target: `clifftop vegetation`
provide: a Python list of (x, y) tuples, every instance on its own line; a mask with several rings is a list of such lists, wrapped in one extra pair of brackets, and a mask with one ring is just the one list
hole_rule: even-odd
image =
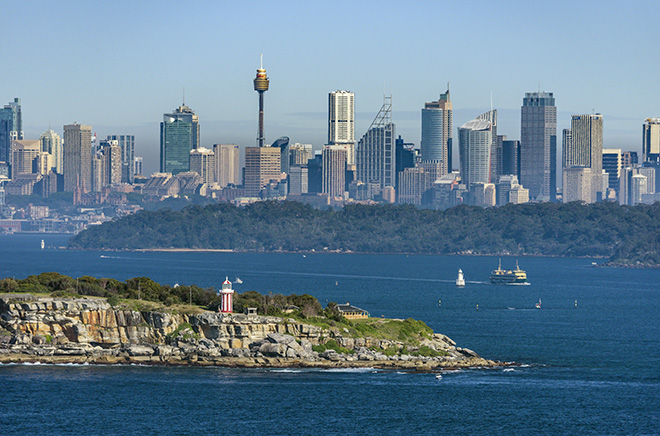
[(629, 207), (610, 203), (584, 204), (576, 203), (562, 204), (546, 203), (502, 206), (498, 208), (460, 206), (442, 211), (418, 209), (412, 206), (382, 206), (348, 205), (341, 210), (317, 210), (298, 202), (260, 202), (241, 208), (226, 204), (188, 207), (180, 211), (165, 210), (140, 212), (100, 226), (91, 227), (70, 239), (70, 247), (89, 249), (137, 249), (160, 248), (221, 249), (265, 251), (319, 251), (328, 250), (383, 253), (451, 254), (455, 253), (608, 257), (614, 263), (660, 265), (660, 204)]
[[(126, 309), (141, 312), (160, 312), (197, 313), (206, 310), (216, 311), (220, 302), (220, 298), (212, 287), (205, 289), (194, 285), (173, 287), (159, 284), (146, 277), (135, 277), (124, 282), (113, 279), (83, 276), (76, 279), (54, 272), (47, 272), (21, 279), (5, 278), (0, 280), (0, 293), (26, 293), (56, 297), (93, 297), (106, 298), (111, 305), (119, 309)], [(327, 330), (341, 328), (349, 337), (358, 338), (366, 337), (403, 342), (407, 344), (418, 345), (425, 339), (431, 339), (433, 332), (424, 322), (411, 319), (401, 320), (374, 318), (355, 320), (351, 321), (343, 317), (338, 310), (336, 303), (330, 302), (324, 309), (315, 297), (307, 294), (297, 295), (268, 294), (264, 295), (254, 291), (234, 294), (234, 313), (242, 313), (244, 308), (255, 307), (259, 315), (270, 315), (304, 322)], [(334, 349), (331, 341), (328, 347), (318, 346), (324, 349)], [(421, 355), (436, 356), (445, 354), (430, 353)]]

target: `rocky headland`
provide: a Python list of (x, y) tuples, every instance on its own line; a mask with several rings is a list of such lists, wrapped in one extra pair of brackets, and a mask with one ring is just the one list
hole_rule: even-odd
[(443, 334), (432, 333), (415, 344), (389, 339), (379, 339), (367, 336), (352, 337), (347, 329), (321, 327), (290, 318), (209, 312), (185, 314), (162, 311), (136, 311), (113, 307), (103, 298), (63, 298), (39, 297), (28, 294), (0, 294), (0, 363), (21, 363), (30, 362), (53, 363), (186, 365), (238, 367), (369, 367), (429, 371), (447, 368), (484, 367), (500, 366), (504, 363), (484, 359), (471, 350), (455, 346), (455, 342)]

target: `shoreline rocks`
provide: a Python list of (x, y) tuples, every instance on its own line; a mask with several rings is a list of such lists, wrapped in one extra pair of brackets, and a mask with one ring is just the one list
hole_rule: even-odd
[[(367, 337), (349, 337), (346, 330), (326, 329), (291, 319), (268, 316), (217, 313), (181, 314), (148, 311), (142, 312), (113, 308), (103, 299), (86, 298), (66, 299), (35, 297), (29, 294), (0, 294), (0, 363), (56, 363), (124, 364), (210, 366), (253, 368), (262, 367), (291, 368), (360, 368), (397, 369), (427, 371), (445, 368), (494, 367), (508, 364), (484, 359), (472, 350), (459, 347), (447, 336), (437, 333), (422, 341), (415, 350), (401, 342)], [(316, 352), (313, 347), (326, 344), (331, 338), (339, 347)], [(416, 355), (420, 347), (431, 350), (433, 357)]]

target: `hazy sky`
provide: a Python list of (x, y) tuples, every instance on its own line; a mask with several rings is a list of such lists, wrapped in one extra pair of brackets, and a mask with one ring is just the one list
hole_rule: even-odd
[(348, 1), (317, 2), (251, 1), (181, 1), (28, 1), (3, 2), (0, 90), (0, 103), (4, 104), (16, 97), (22, 98), (25, 139), (35, 139), (51, 125), (60, 133), (63, 125), (75, 122), (91, 125), (100, 138), (108, 134), (135, 134), (137, 155), (144, 155), (146, 172), (158, 171), (159, 125), (163, 115), (180, 105), (184, 86), (186, 103), (199, 115), (202, 146), (232, 142), (244, 146), (255, 146), (257, 122), (257, 96), (252, 84), (262, 52), (271, 87), (265, 96), (265, 133), (268, 144), (284, 134), (294, 142), (311, 143), (318, 149), (327, 139), (327, 93), (340, 88), (356, 92), (356, 141), (362, 136), (380, 107), (384, 91), (393, 94), (393, 119), (399, 133), (409, 142), (420, 143), (420, 110), (425, 101), (435, 100), (450, 81), (455, 128), (490, 108), (490, 98), (500, 113), (498, 133), (520, 139), (520, 108), (524, 93), (540, 89), (554, 93), (558, 110), (558, 136), (570, 123), (570, 114), (600, 112), (604, 117), (604, 146), (641, 150), (641, 124), (646, 117), (660, 116), (660, 25), (660, 1), (580, 1), (462, 1), (458, 2)]

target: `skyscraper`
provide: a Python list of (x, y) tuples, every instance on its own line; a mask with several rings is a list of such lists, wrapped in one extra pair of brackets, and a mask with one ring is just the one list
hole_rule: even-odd
[(392, 122), (391, 117), (392, 105), (390, 96), (384, 98), (384, 102), (379, 112), (371, 124), (368, 130), (359, 141), (356, 148), (356, 163), (357, 179), (367, 184), (375, 182), (382, 188), (395, 185), (396, 158), (395, 153), (395, 126)]
[(99, 193), (104, 187), (117, 186), (122, 183), (122, 151), (118, 141), (109, 139), (111, 140), (100, 140), (98, 152), (93, 156), (92, 165), (92, 190)]
[(257, 147), (264, 147), (264, 94), (269, 88), (269, 79), (266, 74), (266, 70), (263, 67), (263, 56), (261, 56), (261, 62), (260, 67), (257, 71), (256, 77), (254, 80), (254, 89), (259, 93), (259, 113), (258, 126)]
[(451, 161), (452, 153), (452, 145), (453, 111), (448, 88), (445, 94), (440, 94), (438, 101), (427, 102), (422, 110), (421, 135), (421, 159), (428, 162), (441, 162), (441, 176), (452, 171), (452, 165)]
[(569, 160), (567, 152), (571, 150), (572, 144), (572, 133), (571, 129), (562, 129), (562, 168), (568, 167), (572, 165), (568, 164)]
[(488, 120), (491, 124), (491, 139), (489, 176), (489, 180), (494, 181), (498, 180), (501, 169), (501, 158), (502, 154), (501, 147), (503, 138), (500, 136), (498, 142), (497, 125), (497, 110), (493, 109), (480, 115), (476, 119)]
[(542, 92), (525, 93), (521, 110), (521, 156), (520, 181), (529, 191), (530, 198), (547, 201), (554, 201), (556, 194), (556, 134), (557, 124), (555, 100), (552, 93)]
[(290, 159), (289, 158), (289, 137), (284, 136), (277, 139), (270, 147), (275, 147), (280, 149), (281, 155), (281, 172), (285, 173), (289, 172)]
[[(514, 175), (519, 177), (520, 171), (520, 141), (516, 140), (502, 140), (502, 175)], [(495, 182), (499, 181), (499, 176), (496, 180), (491, 177), (491, 182)]]
[(608, 173), (609, 187), (613, 189), (618, 193), (619, 191), (619, 180), (621, 175), (622, 163), (622, 149), (603, 149), (603, 169)]
[(602, 172), (603, 136), (603, 119), (601, 114), (588, 114), (586, 115), (573, 115), (571, 125), (571, 139), (567, 150), (564, 150), (564, 163), (565, 167), (579, 166), (591, 169), (591, 176), (599, 179), (591, 181), (592, 197), (592, 202), (598, 201), (598, 193), (602, 192), (601, 180)]
[(198, 116), (188, 107), (183, 104), (170, 114), (164, 114), (163, 121), (160, 125), (160, 172), (168, 172), (174, 174), (189, 171), (189, 159), (190, 151), (199, 147), (199, 123)]
[[(134, 153), (135, 139), (134, 135), (108, 135), (107, 140), (117, 140), (121, 151), (121, 178), (122, 183), (127, 183), (132, 184), (135, 175), (134, 168), (134, 161), (135, 157)], [(198, 137), (197, 142), (198, 144)]]
[(83, 192), (89, 192), (92, 188), (91, 170), (92, 160), (92, 146), (91, 142), (92, 134), (92, 126), (88, 125), (73, 124), (64, 126), (64, 187), (64, 192), (73, 192), (79, 186)]
[(63, 149), (61, 137), (53, 130), (49, 129), (40, 136), (41, 150), (43, 152), (49, 153), (52, 155), (54, 171), (59, 174), (63, 174)]
[(322, 170), (323, 183), (322, 192), (332, 197), (343, 197), (345, 189), (346, 159), (346, 150), (342, 145), (337, 146), (327, 145), (323, 147), (322, 158), (323, 172)]
[(4, 106), (4, 107), (0, 112), (0, 162), (5, 162), (11, 165), (12, 154), (11, 147), (11, 140), (23, 140), (22, 119), (21, 100), (18, 98), (14, 98), (14, 101)]
[(583, 201), (587, 203), (592, 203), (592, 183), (594, 179), (591, 169), (583, 166), (570, 166), (563, 169), (562, 173), (563, 177), (563, 202), (566, 203), (576, 201)]
[(201, 176), (203, 183), (209, 184), (213, 184), (215, 180), (215, 156), (213, 151), (204, 147), (200, 147), (194, 150), (191, 150), (190, 155), (190, 171), (195, 172)]
[(245, 191), (245, 195), (251, 197), (257, 197), (263, 188), (267, 186), (272, 181), (280, 181), (281, 177), (281, 154), (279, 148), (267, 147), (245, 147), (245, 181), (244, 185)]
[(241, 178), (239, 162), (239, 146), (235, 144), (214, 144), (215, 164), (215, 182), (223, 188), (231, 184), (237, 186), (241, 184)]
[(12, 140), (12, 177), (15, 178), (20, 175), (40, 173), (40, 162), (41, 148), (39, 140)]
[(647, 162), (660, 163), (660, 118), (648, 118), (643, 125), (642, 150), (642, 161)]
[(328, 126), (328, 145), (340, 146), (346, 149), (347, 165), (355, 165), (355, 146), (354, 123), (354, 92), (342, 90), (329, 93)]
[(460, 174), (463, 181), (468, 187), (474, 183), (490, 183), (491, 150), (492, 144), (492, 123), (488, 119), (478, 118), (464, 124), (458, 129), (459, 139)]

